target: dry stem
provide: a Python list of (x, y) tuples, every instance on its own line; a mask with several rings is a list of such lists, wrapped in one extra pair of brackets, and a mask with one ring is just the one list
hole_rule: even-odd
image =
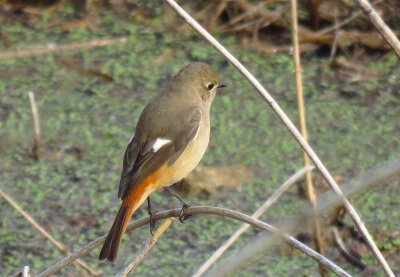
[[(248, 263), (253, 259), (268, 251), (268, 249), (277, 243), (277, 239), (266, 235), (261, 235), (261, 236), (244, 246), (232, 256), (222, 262), (205, 276), (229, 276), (243, 266)], [(361, 175), (354, 178), (353, 180), (342, 186), (347, 197), (353, 196), (373, 187), (387, 183), (389, 183), (393, 180), (398, 180), (400, 176), (400, 159), (387, 164), (378, 166)], [(288, 233), (295, 233), (298, 229), (299, 225), (302, 226), (310, 219), (314, 216), (314, 211), (308, 212), (295, 216), (297, 217), (288, 223), (284, 221), (282, 224), (279, 224), (280, 229)], [(320, 200), (317, 209), (319, 215), (335, 207), (341, 203), (340, 199), (337, 198), (334, 192), (328, 191), (319, 197)]]
[[(70, 252), (69, 252), (67, 247), (62, 243), (58, 241), (49, 233), (42, 227), (41, 227), (39, 223), (34, 219), (25, 211), (6, 193), (2, 190), (0, 188), (0, 196), (2, 197), (28, 221), (28, 222), (44, 236), (54, 244), (60, 251), (66, 255), (70, 255)], [(90, 273), (95, 276), (99, 276), (101, 274), (100, 273), (94, 270), (81, 260), (77, 259), (75, 264), (86, 270)]]
[(126, 37), (122, 37), (118, 38), (114, 38), (94, 40), (90, 41), (65, 44), (60, 45), (52, 44), (45, 45), (32, 48), (17, 50), (0, 52), (0, 59), (9, 58), (25, 57), (36, 56), (44, 54), (65, 51), (78, 50), (87, 49), (105, 46), (117, 43), (126, 43), (129, 39)]
[(155, 232), (153, 237), (143, 246), (141, 250), (136, 253), (134, 257), (130, 263), (128, 264), (116, 274), (116, 277), (124, 277), (128, 276), (146, 256), (147, 254), (152, 248), (163, 234), (171, 225), (173, 221), (173, 218), (167, 218)]
[[(185, 214), (190, 215), (197, 215), (201, 214), (208, 215), (217, 215), (234, 219), (251, 225), (262, 230), (273, 233), (276, 238), (282, 239), (288, 244), (302, 252), (316, 261), (322, 264), (336, 274), (340, 276), (350, 276), (348, 273), (334, 263), (307, 246), (303, 244), (290, 235), (280, 230), (275, 227), (239, 212), (224, 208), (200, 206), (193, 206), (185, 209)], [(105, 235), (86, 245), (77, 251), (64, 258), (49, 268), (37, 275), (37, 277), (46, 277), (51, 276), (78, 258), (92, 251), (104, 243), (106, 236)], [(160, 220), (172, 217), (178, 218), (182, 208), (178, 208), (153, 214), (153, 220)], [(151, 217), (147, 217), (135, 221), (128, 226), (127, 231), (128, 232), (145, 225), (149, 223)]]
[[(295, 70), (295, 76), (297, 96), (299, 118), (300, 128), (301, 133), (305, 141), (308, 141), (308, 137), (305, 113), (305, 109), (303, 93), (302, 76), (302, 70), (301, 65), (299, 44), (298, 33), (298, 29), (297, 0), (291, 0), (292, 39), (293, 45), (293, 55)], [(316, 211), (316, 200), (317, 202), (315, 191), (313, 184), (311, 171), (306, 172), (306, 189), (307, 197), (313, 207), (314, 213), (314, 229), (313, 227), (314, 235), (314, 242), (316, 248), (319, 253), (323, 255), (324, 251), (324, 244), (323, 239), (321, 235), (320, 224)], [(309, 158), (304, 150), (303, 152), (304, 166), (309, 166), (310, 162)], [(325, 268), (320, 265), (319, 268), (322, 276), (328, 276), (328, 272)]]
[(352, 219), (367, 243), (371, 251), (386, 273), (391, 276), (395, 276), (394, 275), (382, 254), (378, 248), (366, 227), (356, 211), (344, 194), (325, 166), (307, 142), (302, 136), (298, 130), (288, 117), (268, 92), (254, 76), (223, 46), (195, 20), (173, 0), (165, 0), (165, 2), (195, 30), (223, 55), (227, 58), (228, 61), (238, 69), (241, 74), (245, 76), (248, 80), (265, 99), (274, 112), (275, 112), (303, 149), (314, 163), (326, 181), (340, 198), (344, 204), (348, 213)]
[(32, 152), (35, 159), (38, 160), (40, 157), (40, 146), (41, 142), (40, 135), (40, 130), (39, 117), (37, 108), (35, 100), (34, 94), (31, 90), (28, 94), (30, 100), (32, 113), (34, 121), (34, 143), (32, 148)]
[(347, 261), (363, 270), (367, 267), (361, 260), (356, 258), (350, 253), (341, 237), (337, 227), (333, 227), (332, 229), (332, 233), (334, 241), (338, 248), (340, 253), (345, 257)]
[[(359, 17), (359, 16), (363, 14), (363, 12), (361, 11), (356, 11), (358, 12), (354, 12), (352, 15), (340, 22), (335, 22), (335, 24), (329, 27), (327, 27), (315, 33), (322, 36), (322, 35), (335, 31), (344, 26), (348, 24), (352, 21)], [(376, 5), (380, 4), (383, 0), (379, 0), (377, 1), (376, 1), (372, 4)]]
[[(293, 175), (276, 190), (252, 216), (253, 218), (257, 219), (271, 207), (283, 194), (289, 187), (301, 178), (308, 172), (315, 168), (312, 166), (308, 166), (303, 168), (297, 172)], [(192, 276), (194, 277), (198, 277), (205, 273), (223, 254), (243, 233), (251, 227), (251, 226), (247, 224), (243, 224), (235, 233), (231, 235), (229, 239), (222, 245), (210, 256), (208, 260), (203, 263), (199, 268)]]
[[(375, 27), (386, 41), (392, 48), (398, 57), (399, 59), (400, 57), (400, 42), (396, 36), (393, 32), (385, 23), (379, 15), (374, 9), (368, 1), (369, 0), (356, 0), (357, 3), (361, 9), (373, 24)], [(388, 274), (394, 276), (393, 272), (392, 274)], [(386, 272), (387, 274), (390, 272)]]
[(30, 269), (29, 266), (24, 266), (23, 270), (22, 272), (18, 272), (14, 277), (31, 277), (30, 273), (29, 272)]
[[(355, 178), (354, 180), (343, 186), (347, 196), (353, 195), (362, 191), (400, 177), (400, 160), (395, 160), (395, 161), (373, 169), (366, 173)], [(106, 236), (106, 234), (87, 244), (78, 250), (59, 261), (55, 264), (38, 275), (37, 277), (50, 276), (68, 265), (80, 257), (92, 251), (104, 243)], [(337, 198), (334, 193), (329, 191), (321, 195), (317, 209), (318, 213), (322, 213), (339, 205), (343, 202)], [(218, 208), (202, 207), (192, 207), (187, 209), (188, 214), (216, 214), (225, 216), (225, 211), (231, 211), (226, 209)], [(154, 220), (159, 220), (174, 216), (177, 217), (182, 209), (175, 209), (154, 214)], [(151, 218), (147, 217), (138, 220), (130, 224), (127, 229), (127, 232), (148, 224)], [(236, 216), (228, 216), (232, 218), (237, 219), (237, 215), (239, 215), (240, 220), (253, 226), (258, 227), (259, 221), (250, 217), (243, 215), (246, 219), (248, 217), (250, 221), (242, 220), (241, 213), (232, 211)], [(313, 216), (307, 213), (295, 217), (303, 222)], [(290, 231), (295, 229), (296, 220), (292, 225), (283, 229), (286, 231)], [(278, 241), (274, 240), (263, 246), (266, 248)], [(315, 255), (320, 256), (316, 251)], [(312, 249), (311, 253), (315, 253)], [(291, 242), (286, 241), (291, 245)]]

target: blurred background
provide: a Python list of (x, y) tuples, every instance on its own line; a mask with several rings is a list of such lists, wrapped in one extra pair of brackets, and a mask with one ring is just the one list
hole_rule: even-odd
[[(254, 89), (219, 53), (192, 30), (167, 6), (158, 1), (98, 0), (75, 1), (64, 0), (4, 1), (0, 2), (0, 189), (8, 194), (42, 226), (72, 251), (108, 232), (119, 206), (117, 191), (124, 150), (144, 105), (159, 92), (179, 69), (193, 61), (207, 62), (216, 68), (227, 88), (216, 97), (211, 113), (212, 134), (209, 147), (198, 170), (177, 187), (191, 204), (225, 207), (251, 214), (290, 176), (303, 166), (302, 151), (289, 133)], [(346, 184), (361, 174), (376, 170), (400, 157), (400, 65), (398, 59), (353, 1), (299, 0), (299, 35), (307, 121), (310, 143), (340, 185)], [(216, 0), (212, 1), (180, 1), (183, 7), (239, 59), (262, 83), (296, 124), (298, 116), (292, 52), (290, 9), (290, 1), (238, 1)], [(242, 223), (213, 216), (194, 216), (183, 224), (175, 222), (135, 271), (138, 276), (187, 276), (193, 273)], [(0, 197), (0, 276), (10, 276), (28, 265), (33, 273), (40, 273), (64, 256), (8, 203)], [(400, 272), (400, 218), (399, 177), (353, 195), (351, 200), (394, 271)], [(376, 263), (348, 217), (337, 219), (337, 209), (320, 217), (325, 248), (325, 255), (353, 274), (373, 274)], [(232, 276), (314, 276), (319, 274), (318, 265), (311, 259), (282, 243), (277, 243), (235, 270)], [(151, 236), (146, 226), (125, 235), (116, 264), (98, 261), (98, 249), (82, 258), (89, 266), (107, 276), (115, 274)], [(292, 187), (261, 219), (276, 224), (293, 220), (302, 212), (310, 210), (310, 205), (304, 194), (304, 183), (300, 182)], [(400, 3), (394, 0), (372, 2), (387, 24), (398, 34), (400, 30)], [(214, 266), (223, 265), (228, 258), (237, 255), (262, 232), (251, 228)], [(156, 192), (152, 198), (156, 210), (180, 207), (180, 203), (163, 192)], [(40, 145), (34, 142), (34, 126), (28, 91), (34, 92), (40, 123)], [(305, 224), (291, 233), (313, 248), (312, 224)], [(358, 265), (342, 254), (332, 234), (334, 226)], [(71, 264), (56, 276), (89, 276), (88, 272)], [(314, 182), (319, 196), (330, 189), (315, 171)], [(142, 207), (133, 218), (147, 216), (147, 207)]]

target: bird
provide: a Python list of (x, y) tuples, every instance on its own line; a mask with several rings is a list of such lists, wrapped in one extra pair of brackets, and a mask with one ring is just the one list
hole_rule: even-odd
[(133, 135), (128, 144), (124, 155), (121, 175), (118, 192), (118, 196), (122, 201), (121, 205), (99, 255), (100, 260), (106, 259), (112, 262), (116, 260), (122, 237), (133, 214), (147, 198), (150, 202), (150, 194), (159, 189), (168, 187), (184, 178), (195, 168), (202, 158), (209, 144), (210, 132), (210, 109), (218, 89), (225, 87), (220, 81), (218, 74), (209, 64), (201, 62), (193, 62), (182, 69), (169, 81), (165, 88), (146, 105), (139, 118)]

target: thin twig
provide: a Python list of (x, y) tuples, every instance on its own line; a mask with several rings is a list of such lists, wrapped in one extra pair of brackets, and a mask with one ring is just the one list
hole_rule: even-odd
[(195, 20), (173, 0), (163, 0), (193, 28), (213, 46), (222, 54), (226, 57), (229, 62), (240, 71), (265, 99), (270, 106), (294, 137), (299, 144), (314, 163), (326, 181), (340, 198), (344, 204), (344, 206), (367, 243), (373, 254), (381, 265), (385, 272), (394, 277), (394, 275), (382, 254), (369, 233), (363, 222), (350, 202), (345, 196), (342, 191), (325, 166), (304, 138), (303, 138), (298, 130), (281, 108), (268, 92), (261, 84), (237, 59)]
[(23, 275), (22, 273), (23, 277), (30, 277), (29, 270), (30, 269), (29, 266), (25, 266), (23, 270)]
[[(321, 263), (333, 272), (340, 276), (350, 276), (348, 273), (329, 260), (297, 240), (293, 237), (268, 224), (253, 218), (252, 217), (239, 212), (224, 208), (200, 206), (193, 206), (185, 209), (185, 214), (190, 215), (198, 215), (202, 214), (207, 215), (217, 215), (234, 219), (251, 225), (262, 230), (273, 233), (277, 237), (281, 238), (288, 244), (302, 252), (316, 261)], [(37, 275), (37, 277), (45, 277), (50, 276), (57, 272), (78, 258), (95, 249), (104, 243), (106, 237), (105, 235), (91, 242), (69, 256), (64, 258), (48, 269)], [(155, 220), (160, 220), (172, 217), (178, 217), (182, 209), (180, 208), (154, 213), (152, 217)], [(128, 226), (127, 232), (136, 229), (149, 223), (151, 217), (146, 217), (135, 221)]]
[[(305, 141), (308, 141), (308, 135), (306, 122), (302, 80), (302, 72), (300, 56), (300, 51), (298, 33), (298, 29), (297, 0), (291, 0), (291, 10), (292, 32), (293, 56), (295, 71), (295, 75), (298, 109), (298, 113), (301, 133)], [(313, 221), (314, 244), (318, 252), (323, 255), (324, 253), (324, 243), (321, 235), (320, 224), (316, 211), (316, 198), (315, 189), (313, 183), (311, 171), (306, 172), (306, 189), (307, 197), (313, 207), (314, 214)], [(304, 166), (308, 166), (310, 163), (309, 157), (305, 151), (303, 151)], [(324, 267), (319, 264), (319, 269), (322, 276), (328, 276), (328, 271)], [(316, 12), (314, 19), (318, 18), (318, 12)]]
[[(277, 242), (276, 238), (272, 235), (264, 233), (261, 233), (255, 237), (251, 238), (251, 240), (244, 245), (242, 245), (227, 258), (222, 261), (209, 271), (205, 273), (202, 277), (220, 277), (235, 276), (240, 275), (241, 271), (243, 272), (247, 272), (246, 267), (251, 265), (255, 266), (258, 260), (264, 259), (265, 262), (266, 258), (266, 255), (270, 254), (271, 257), (276, 257), (281, 251), (276, 251), (272, 252), (265, 247), (265, 244), (269, 246), (274, 245), (276, 246)], [(315, 276), (317, 275), (311, 273), (302, 275), (298, 270), (292, 270), (288, 269), (287, 271), (292, 273), (292, 274), (287, 274), (286, 276)], [(268, 274), (265, 272), (262, 276), (284, 276), (284, 274)], [(293, 271), (297, 272), (293, 274)], [(243, 276), (247, 276), (244, 273)], [(299, 225), (301, 223), (298, 221)]]
[[(303, 94), (302, 75), (302, 71), (300, 57), (299, 43), (298, 36), (297, 13), (297, 0), (291, 0), (292, 26), (293, 55), (295, 70), (294, 69), (295, 76), (297, 96), (299, 120), (301, 133), (305, 141), (308, 141), (308, 136), (306, 123), (305, 112), (304, 99)], [(316, 198), (310, 170), (306, 174), (307, 194), (308, 198), (315, 208)], [(304, 150), (303, 152), (304, 166), (309, 166), (310, 162), (309, 158)]]
[[(381, 166), (377, 167), (362, 175), (358, 176), (348, 183), (343, 185), (346, 196), (351, 196), (362, 191), (400, 177), (400, 160), (396, 160)], [(38, 277), (49, 276), (59, 271), (80, 257), (92, 251), (104, 243), (106, 236), (106, 234), (87, 244), (75, 252), (62, 259), (52, 266), (41, 273)], [(328, 191), (321, 196), (317, 207), (318, 213), (322, 213), (337, 206), (343, 202), (334, 195), (334, 192)], [(178, 215), (181, 211), (181, 209), (172, 210), (153, 214), (155, 220), (159, 220)], [(150, 221), (150, 217), (146, 217), (135, 221), (128, 226), (127, 232), (148, 224)], [(301, 221), (306, 221), (311, 215), (305, 212), (303, 215), (295, 217), (301, 219)], [(191, 208), (189, 208), (185, 211), (192, 212)], [(291, 228), (285, 228), (285, 231), (292, 230)], [(246, 222), (247, 223), (254, 226), (252, 223)], [(269, 245), (264, 246), (269, 248)], [(205, 207), (207, 210), (209, 207)]]
[[(386, 41), (392, 48), (398, 57), (399, 59), (400, 57), (400, 42), (396, 36), (393, 32), (385, 23), (379, 15), (368, 1), (369, 0), (356, 0), (357, 3), (361, 9), (373, 24), (378, 31)], [(388, 273), (390, 272), (385, 272)]]
[(39, 161), (40, 155), (40, 148), (41, 142), (39, 118), (39, 116), (35, 100), (34, 94), (31, 90), (28, 94), (30, 100), (32, 113), (34, 122), (34, 143), (32, 149), (32, 153), (35, 159)]
[(341, 237), (337, 228), (338, 227), (333, 227), (332, 229), (332, 233), (334, 241), (338, 248), (340, 253), (344, 256), (346, 260), (350, 262), (352, 264), (363, 270), (367, 267), (361, 260), (356, 258), (352, 255), (351, 255)]
[[(301, 178), (308, 172), (315, 168), (313, 166), (305, 167), (298, 171), (282, 184), (264, 203), (252, 216), (253, 218), (257, 219), (271, 207), (283, 194), (293, 184)], [(235, 233), (230, 236), (228, 240), (217, 249), (199, 268), (192, 276), (194, 277), (198, 277), (205, 273), (222, 255), (243, 233), (251, 227), (249, 224), (243, 224)]]
[(125, 277), (130, 275), (132, 271), (136, 268), (139, 263), (145, 258), (147, 254), (152, 248), (163, 234), (171, 225), (173, 221), (173, 218), (167, 218), (160, 226), (155, 232), (153, 236), (135, 255), (131, 262), (128, 264), (116, 274), (116, 277)]
[(252, 15), (256, 12), (261, 10), (262, 9), (264, 5), (268, 4), (267, 1), (264, 1), (254, 6), (252, 6), (244, 12), (233, 18), (224, 26), (221, 27), (221, 29), (224, 29), (228, 27), (228, 26), (232, 26), (240, 21), (250, 15)]
[(121, 37), (117, 38), (112, 38), (95, 40), (58, 45), (54, 44), (50, 44), (26, 49), (17, 50), (0, 52), (0, 59), (9, 58), (25, 57), (36, 56), (51, 53), (65, 51), (88, 49), (92, 48), (101, 47), (117, 43), (124, 43), (128, 42), (128, 37)]
[[(69, 252), (67, 247), (62, 243), (58, 241), (48, 232), (33, 218), (25, 211), (6, 193), (1, 189), (0, 190), (0, 196), (4, 198), (6, 202), (7, 202), (25, 218), (30, 224), (44, 236), (57, 247), (60, 251), (66, 255), (70, 255), (70, 252)], [(99, 276), (101, 274), (100, 273), (93, 269), (84, 262), (85, 261), (80, 260), (76, 260), (75, 264), (86, 270), (91, 274), (95, 276)]]
[(29, 272), (30, 269), (29, 266), (24, 266), (23, 270), (22, 272), (18, 272), (15, 276), (14, 274), (14, 277), (31, 277), (30, 273)]
[[(266, 252), (271, 247), (277, 243), (277, 239), (267, 235), (261, 235), (261, 236), (252, 241), (244, 246), (232, 256), (222, 262), (205, 276), (211, 276), (215, 277), (220, 276), (229, 276), (240, 268), (255, 258)], [(354, 178), (354, 179), (343, 186), (345, 194), (349, 197), (362, 192), (373, 187), (387, 183), (389, 183), (393, 180), (398, 180), (400, 176), (400, 160), (396, 160), (385, 165), (379, 165), (365, 173)], [(280, 229), (288, 233), (295, 233), (298, 229), (299, 226), (304, 226), (307, 221), (314, 216), (314, 211), (295, 216), (297, 217), (288, 223), (283, 222), (279, 225)], [(319, 197), (319, 203), (317, 208), (318, 214), (321, 214), (328, 210), (330, 210), (340, 204), (341, 202), (332, 191), (328, 191)]]
[[(334, 39), (332, 43), (330, 55), (328, 62), (328, 65), (332, 65), (333, 62), (335, 58), (337, 50), (338, 44), (338, 40), (340, 33), (341, 32), (337, 30), (334, 34)], [(335, 18), (335, 23), (336, 21), (336, 16)]]
[[(348, 24), (363, 14), (363, 12), (362, 11), (359, 11), (355, 12), (349, 17), (340, 22), (336, 22), (331, 26), (325, 28), (317, 32), (316, 31), (316, 35), (320, 35), (320, 36), (324, 35), (333, 31), (335, 31), (344, 26)], [(379, 0), (377, 1), (376, 1), (372, 4), (376, 5), (380, 4), (383, 0)]]
[(320, 0), (312, 0), (311, 3), (311, 12), (313, 25), (314, 29), (318, 29), (320, 25), (320, 19), (319, 12)]

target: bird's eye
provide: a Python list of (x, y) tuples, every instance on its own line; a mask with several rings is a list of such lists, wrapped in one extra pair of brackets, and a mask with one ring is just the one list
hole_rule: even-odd
[(207, 88), (210, 92), (214, 87), (215, 85), (213, 83), (209, 83), (207, 86)]

